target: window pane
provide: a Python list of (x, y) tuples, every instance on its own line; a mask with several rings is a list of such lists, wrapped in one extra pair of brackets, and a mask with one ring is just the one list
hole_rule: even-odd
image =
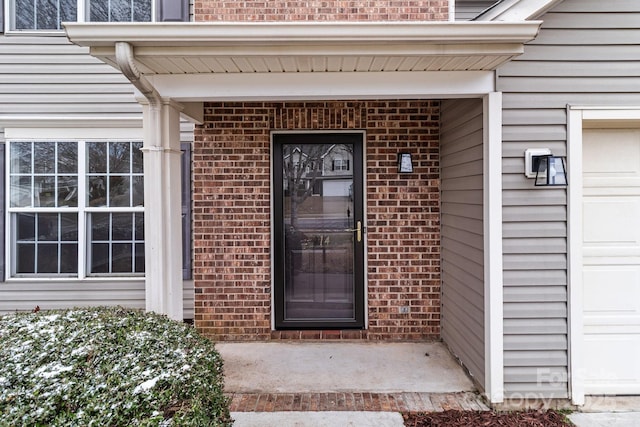
[(89, 10), (88, 20), (94, 22), (109, 22), (108, 2), (105, 0), (93, 0), (88, 2), (88, 12)]
[(92, 142), (88, 144), (88, 169), (89, 173), (107, 173), (107, 143), (101, 142)]
[(78, 241), (78, 215), (75, 213), (69, 213), (67, 214), (59, 214), (60, 218), (60, 241)]
[(39, 142), (34, 144), (34, 172), (40, 174), (55, 174), (56, 152), (55, 153), (56, 146), (56, 142)]
[(142, 142), (132, 142), (132, 173), (143, 173), (143, 154), (141, 150), (143, 145)]
[(17, 244), (16, 257), (16, 273), (21, 274), (35, 273), (35, 244)]
[(92, 250), (91, 259), (91, 273), (109, 273), (109, 245), (105, 243), (95, 243), (91, 245)]
[(135, 240), (142, 241), (144, 240), (144, 214), (142, 213), (135, 213)]
[(90, 215), (91, 221), (91, 239), (94, 241), (110, 241), (110, 213), (94, 213)]
[(15, 21), (16, 29), (20, 30), (27, 29), (35, 29), (34, 10), (34, 4), (33, 0), (15, 0)]
[(61, 0), (61, 22), (72, 22), (77, 21), (77, 0)]
[(17, 241), (35, 241), (35, 214), (31, 213), (27, 214), (16, 214), (16, 221)]
[(61, 254), (60, 259), (60, 273), (77, 273), (78, 259), (78, 244), (62, 244), (60, 247)]
[(134, 8), (134, 14), (133, 19), (137, 22), (151, 22), (151, 0), (133, 0)]
[(133, 195), (132, 206), (144, 206), (144, 178), (141, 176), (135, 176), (131, 179), (133, 179)]
[(112, 216), (112, 240), (133, 240), (133, 214), (129, 213), (113, 213)]
[(10, 181), (11, 189), (10, 188), (11, 196), (11, 207), (27, 207), (32, 206), (32, 196), (31, 192), (32, 188), (32, 181), (30, 176), (22, 176), (18, 177), (11, 177)]
[(55, 176), (40, 176), (34, 178), (35, 183), (34, 206), (41, 207), (56, 207), (56, 196), (55, 192), (56, 188), (55, 183)]
[(145, 265), (144, 244), (142, 243), (137, 243), (135, 246), (135, 272), (138, 273), (144, 273), (145, 271)]
[(37, 265), (37, 273), (58, 273), (58, 247), (57, 243), (53, 244), (39, 244), (37, 247), (37, 254), (38, 258)]
[(111, 22), (132, 22), (131, 9), (131, 0), (110, 0), (111, 10), (110, 9), (111, 14), (110, 18)]
[(109, 199), (109, 206), (116, 207), (126, 207), (131, 206), (130, 193), (130, 181), (129, 177), (117, 176), (110, 176)]
[(59, 6), (57, 0), (37, 0), (36, 5), (36, 29), (51, 29), (56, 30), (60, 28), (59, 23)]
[(56, 213), (49, 214), (45, 213), (39, 213), (38, 216), (38, 241), (58, 241), (58, 214)]
[(11, 174), (31, 174), (31, 166), (32, 162), (31, 155), (32, 142), (16, 142), (11, 144)]
[(58, 178), (58, 206), (63, 207), (77, 207), (78, 203), (77, 192), (78, 187), (77, 176), (67, 177), (63, 176)]
[(95, 207), (96, 206), (106, 206), (107, 202), (106, 197), (106, 176), (92, 176), (94, 177), (89, 177), (87, 186), (89, 186), (88, 190), (89, 206)]
[(58, 145), (58, 174), (77, 174), (78, 165), (77, 152), (77, 143), (73, 142), (59, 142)]
[(112, 272), (117, 273), (124, 273), (133, 271), (132, 267), (132, 243), (118, 243), (112, 245)]
[(129, 173), (130, 169), (130, 142), (111, 142), (109, 146), (109, 173)]

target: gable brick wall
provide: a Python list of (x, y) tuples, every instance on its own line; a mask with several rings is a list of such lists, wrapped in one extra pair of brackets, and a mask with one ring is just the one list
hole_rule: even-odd
[[(440, 338), (440, 254), (439, 101), (377, 101), (205, 103), (205, 124), (196, 128), (193, 156), (195, 324), (204, 334), (219, 340), (263, 340), (273, 338), (307, 338), (316, 339), (359, 338), (375, 340), (413, 340)], [(361, 331), (271, 331), (271, 185), (270, 130), (334, 130), (361, 129), (366, 131), (367, 254), (366, 291), (368, 318), (367, 330)], [(400, 151), (413, 153), (414, 174), (398, 175), (396, 156)], [(410, 314), (399, 314), (400, 306), (410, 306)]]
[(235, 1), (205, 0), (194, 0), (194, 20), (207, 22), (216, 21), (253, 21), (257, 22), (274, 21), (444, 21), (448, 20), (449, 0), (367, 0), (363, 1), (347, 0), (314, 0), (310, 1), (280, 0), (257, 0)]

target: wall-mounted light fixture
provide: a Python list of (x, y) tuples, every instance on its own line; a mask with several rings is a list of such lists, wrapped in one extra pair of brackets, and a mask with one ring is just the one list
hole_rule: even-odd
[(550, 155), (544, 155), (540, 156), (534, 156), (533, 159), (534, 166), (537, 162), (537, 166), (535, 182), (535, 186), (563, 186), (567, 185), (567, 180), (565, 163), (562, 157)]
[(535, 179), (535, 186), (563, 186), (567, 185), (566, 167), (565, 162), (563, 157), (553, 155), (549, 149), (545, 148), (536, 148), (525, 150), (525, 177)]
[(411, 153), (398, 153), (397, 159), (398, 169), (398, 173), (413, 173), (412, 157)]

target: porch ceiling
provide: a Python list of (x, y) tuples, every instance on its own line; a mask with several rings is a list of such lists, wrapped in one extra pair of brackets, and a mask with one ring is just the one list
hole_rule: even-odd
[(523, 44), (535, 38), (540, 26), (540, 21), (520, 22), (356, 22), (181, 23), (69, 23), (65, 25), (69, 39), (77, 45), (89, 47), (92, 55), (117, 68), (115, 46), (117, 42), (128, 42), (133, 48), (135, 64), (143, 75), (182, 75), (189, 74), (348, 72), (441, 71), (485, 71), (492, 70), (523, 52)]

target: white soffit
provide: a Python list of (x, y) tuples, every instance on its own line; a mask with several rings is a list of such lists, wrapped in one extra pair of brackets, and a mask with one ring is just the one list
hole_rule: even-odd
[(142, 75), (182, 75), (222, 73), (275, 73), (441, 71), (489, 71), (523, 53), (523, 44), (535, 38), (541, 23), (536, 21), (516, 22), (304, 22), (230, 23), (65, 23), (68, 37), (73, 43), (90, 48), (92, 55), (117, 68), (115, 58), (115, 42), (127, 42), (133, 47), (135, 63)]

